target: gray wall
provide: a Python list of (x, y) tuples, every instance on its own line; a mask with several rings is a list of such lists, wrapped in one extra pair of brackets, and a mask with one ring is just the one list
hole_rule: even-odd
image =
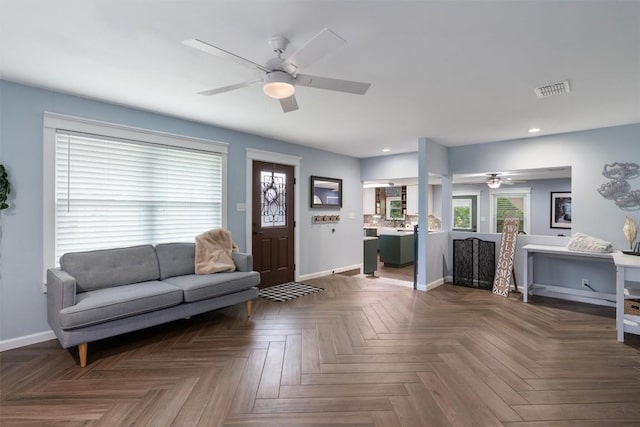
[[(632, 218), (640, 225), (640, 211), (622, 211), (612, 201), (604, 199), (597, 191), (598, 187), (608, 180), (602, 176), (603, 165), (618, 162), (631, 162), (640, 163), (640, 124), (628, 125), (525, 139), (449, 148), (450, 171), (452, 174), (475, 173), (497, 170), (535, 169), (549, 167), (572, 166), (572, 232), (582, 232), (612, 242), (616, 248), (628, 248), (622, 231), (625, 215)], [(630, 181), (632, 189), (640, 190), (640, 177)]]
[(415, 153), (408, 153), (360, 159), (360, 179), (363, 181), (408, 178), (414, 178), (418, 177), (418, 157)]
[[(550, 227), (550, 192), (571, 192), (571, 179), (567, 178), (564, 179), (555, 179), (535, 180), (514, 184), (512, 188), (531, 188), (530, 204), (531, 206), (531, 234), (536, 235), (556, 235), (560, 234), (571, 235), (571, 229), (558, 229)], [(479, 208), (480, 216), (485, 218), (485, 222), (481, 220), (478, 224), (478, 231), (484, 233), (488, 233), (490, 228), (490, 193), (486, 184), (453, 184), (453, 193), (462, 193), (466, 191), (474, 193), (480, 193)]]
[[(615, 293), (615, 266), (612, 260), (605, 262), (595, 262), (589, 259), (569, 257), (549, 256), (542, 254), (536, 254), (533, 266), (533, 282), (537, 284), (544, 284), (585, 291), (581, 284), (582, 279), (588, 279), (594, 290), (605, 293)], [(526, 280), (523, 270), (525, 261), (522, 247), (529, 244), (539, 245), (566, 246), (571, 238), (567, 237), (548, 236), (534, 235), (518, 235), (516, 243), (516, 255), (514, 259), (514, 266), (518, 285), (522, 287)], [(449, 264), (448, 274), (452, 276), (453, 269), (451, 264), (453, 251), (453, 240), (472, 237), (495, 242), (496, 259), (500, 250), (501, 234), (488, 233), (450, 232), (451, 241), (447, 260)]]
[[(240, 248), (245, 249), (245, 212), (235, 212), (236, 204), (245, 202), (246, 174), (246, 148), (253, 148), (302, 157), (300, 171), (300, 260), (299, 273), (303, 275), (360, 264), (362, 260), (362, 195), (359, 160), (353, 158), (270, 139), (120, 106), (8, 82), (0, 80), (0, 161), (7, 167), (13, 187), (10, 200), (11, 208), (0, 213), (0, 341), (47, 331), (45, 296), (42, 292), (43, 235), (43, 155), (42, 150), (43, 128), (43, 113), (47, 111), (166, 132), (220, 141), (229, 143), (228, 170), (228, 205), (227, 226)], [(343, 179), (343, 208), (334, 212), (341, 214), (341, 221), (330, 228), (311, 225), (311, 216), (319, 212), (309, 208), (309, 175), (321, 175)]]

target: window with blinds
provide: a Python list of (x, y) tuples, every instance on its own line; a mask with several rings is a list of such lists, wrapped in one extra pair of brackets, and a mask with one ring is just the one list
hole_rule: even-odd
[(501, 234), (503, 230), (504, 220), (508, 218), (517, 218), (520, 220), (519, 225), (519, 231), (522, 232), (525, 230), (525, 201), (523, 196), (515, 195), (511, 195), (507, 196), (501, 196), (496, 198), (496, 231)]
[(223, 157), (220, 153), (64, 131), (56, 129), (55, 140), (55, 259), (57, 264), (61, 255), (67, 252), (182, 241), (193, 241), (195, 236), (209, 229), (222, 227)]

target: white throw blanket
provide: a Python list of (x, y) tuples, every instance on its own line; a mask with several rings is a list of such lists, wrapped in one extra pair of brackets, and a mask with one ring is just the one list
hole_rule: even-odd
[(233, 242), (229, 231), (222, 229), (212, 229), (195, 237), (195, 274), (208, 274), (229, 271), (227, 272), (235, 271), (236, 267), (231, 256), (232, 252), (237, 252), (238, 248)]
[(572, 235), (567, 247), (570, 250), (595, 253), (607, 253), (612, 252), (613, 248), (611, 243), (583, 233), (576, 232)]

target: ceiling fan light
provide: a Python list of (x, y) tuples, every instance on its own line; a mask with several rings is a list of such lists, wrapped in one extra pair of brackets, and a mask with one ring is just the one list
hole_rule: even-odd
[(263, 88), (264, 93), (269, 96), (276, 99), (283, 99), (292, 96), (295, 92), (295, 88), (292, 76), (287, 73), (280, 71), (274, 71), (265, 75), (263, 82), (264, 83)]
[(498, 178), (492, 178), (487, 181), (487, 186), (491, 189), (495, 189), (499, 188), (501, 184), (501, 180)]

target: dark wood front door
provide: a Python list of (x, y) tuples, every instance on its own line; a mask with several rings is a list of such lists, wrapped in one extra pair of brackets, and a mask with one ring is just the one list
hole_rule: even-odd
[(260, 273), (261, 277), (260, 287), (266, 287), (294, 280), (294, 216), (293, 212), (294, 202), (294, 166), (254, 161), (253, 166), (252, 215), (252, 250), (254, 269)]

